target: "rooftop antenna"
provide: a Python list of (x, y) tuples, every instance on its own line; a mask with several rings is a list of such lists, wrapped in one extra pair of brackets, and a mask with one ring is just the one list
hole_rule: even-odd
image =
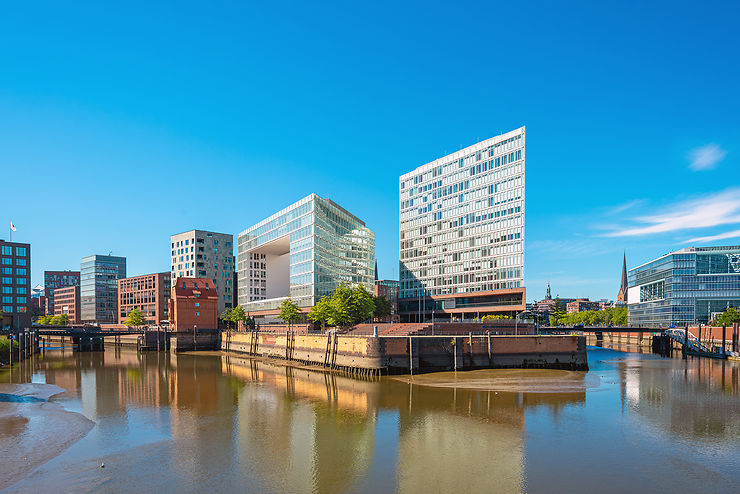
[(112, 251), (109, 251), (108, 257), (109, 256), (111, 256), (112, 255)]

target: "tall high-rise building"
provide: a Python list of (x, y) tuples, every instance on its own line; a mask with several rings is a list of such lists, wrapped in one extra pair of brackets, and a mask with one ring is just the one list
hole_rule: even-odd
[(400, 238), (400, 313), (403, 321), (420, 321), (432, 319), (461, 319), (481, 317), (488, 314), (513, 314), (526, 308), (526, 292), (523, 286), (524, 272), (525, 156), (525, 127), (481, 142), (421, 166), (399, 178), (400, 214), (399, 234)]
[(178, 277), (201, 278), (211, 278), (216, 287), (218, 295), (218, 308), (219, 314), (226, 308), (234, 308), (236, 301), (236, 294), (233, 284), (233, 276), (235, 265), (233, 249), (233, 235), (199, 230), (192, 230), (171, 236), (171, 283), (173, 287)]
[(331, 294), (340, 283), (361, 284), (372, 293), (374, 281), (374, 257), (375, 251), (374, 234), (361, 220), (330, 200), (311, 194), (240, 233), (238, 239), (239, 304), (247, 311), (259, 319), (277, 315), (277, 307), (286, 297), (291, 297), (296, 304), (304, 308), (312, 307), (320, 297)]
[(0, 304), (0, 328), (9, 327), (15, 329), (29, 327), (31, 323), (31, 300), (30, 271), (31, 267), (30, 250), (30, 244), (0, 240), (0, 293), (2, 304)]
[(55, 306), (53, 296), (55, 289), (70, 286), (80, 286), (80, 271), (66, 271), (44, 271), (44, 284), (47, 306), (47, 313), (52, 316), (55, 312)]
[(103, 255), (92, 255), (82, 258), (80, 269), (80, 320), (84, 322), (111, 323), (117, 323), (118, 297), (118, 279), (126, 277), (126, 257)]

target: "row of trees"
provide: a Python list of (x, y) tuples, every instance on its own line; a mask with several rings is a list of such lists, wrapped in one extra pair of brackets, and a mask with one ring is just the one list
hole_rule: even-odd
[(607, 325), (622, 326), (626, 326), (628, 321), (626, 308), (609, 307), (598, 311), (585, 311), (570, 313), (566, 313), (561, 306), (556, 306), (549, 314), (549, 321), (551, 326), (568, 325), (576, 325), (581, 324), (585, 326)]
[(233, 308), (228, 308), (223, 311), (219, 316), (220, 319), (226, 322), (229, 327), (233, 324), (238, 327), (239, 322), (244, 322), (247, 327), (253, 328), (255, 324), (254, 322), (254, 318), (247, 315), (244, 310), (242, 306), (237, 306)]
[[(368, 292), (362, 284), (353, 287), (345, 283), (338, 286), (331, 295), (322, 297), (310, 311), (307, 316), (311, 321), (321, 324), (323, 330), (327, 326), (335, 326), (344, 327), (366, 321), (373, 317), (381, 319), (391, 315), (391, 303), (386, 297), (375, 297)], [(279, 307), (280, 313), (278, 317), (289, 326), (293, 323), (300, 321), (300, 309), (292, 299), (288, 298), (282, 302)]]
[(46, 325), (67, 326), (69, 323), (69, 316), (66, 314), (62, 314), (54, 316), (49, 315), (41, 316), (35, 321), (39, 324)]

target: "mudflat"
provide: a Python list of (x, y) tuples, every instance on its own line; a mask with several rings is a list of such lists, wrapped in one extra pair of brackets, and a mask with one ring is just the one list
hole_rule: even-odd
[(86, 435), (95, 424), (81, 414), (65, 410), (60, 404), (49, 401), (50, 397), (65, 390), (54, 385), (28, 383), (24, 384), (14, 384), (0, 383), (0, 462), (3, 466), (0, 470), (0, 489), (7, 488), (22, 479), (39, 466), (57, 456)]

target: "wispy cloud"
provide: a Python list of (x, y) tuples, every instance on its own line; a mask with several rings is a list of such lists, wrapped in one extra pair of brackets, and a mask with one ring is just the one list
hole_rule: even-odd
[(709, 236), (699, 237), (687, 240), (685, 243), (704, 243), (718, 240), (734, 238), (740, 238), (740, 230), (731, 231)]
[(719, 145), (712, 143), (700, 147), (693, 150), (689, 153), (690, 162), (689, 166), (691, 170), (696, 171), (710, 170), (716, 167), (719, 162), (723, 160), (727, 153)]
[(612, 208), (607, 211), (611, 214), (619, 214), (628, 210), (636, 207), (644, 203), (644, 199), (635, 199), (616, 206)]
[(740, 223), (740, 189), (734, 188), (698, 199), (690, 200), (667, 205), (661, 207), (666, 213), (637, 217), (632, 220), (639, 225), (624, 227), (602, 235), (608, 237), (635, 236), (661, 233), (729, 224)]

